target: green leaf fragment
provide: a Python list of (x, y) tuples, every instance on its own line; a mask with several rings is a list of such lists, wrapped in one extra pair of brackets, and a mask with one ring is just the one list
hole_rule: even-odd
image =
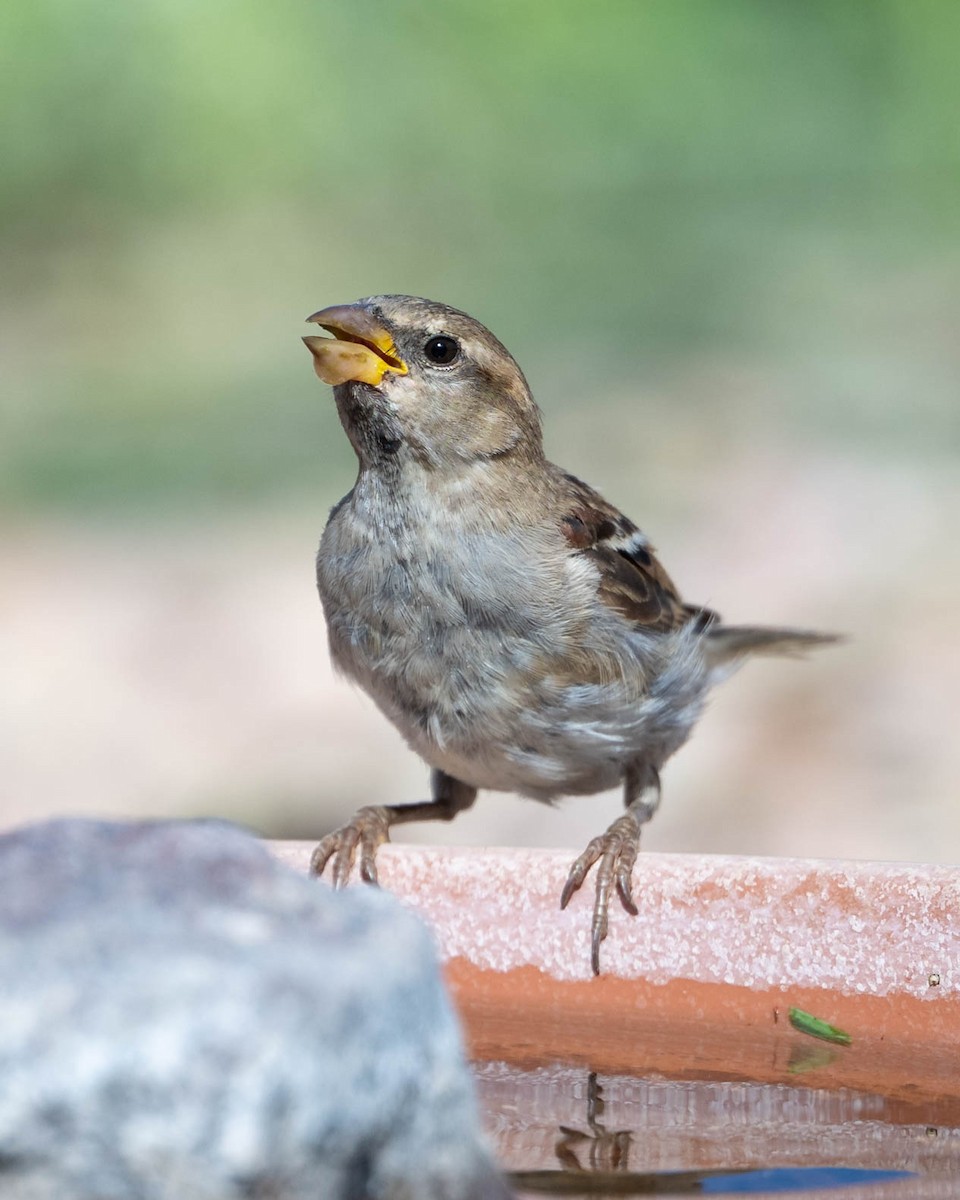
[(841, 1045), (850, 1045), (852, 1041), (851, 1035), (803, 1010), (793, 1007), (789, 1009), (789, 1021), (794, 1028), (801, 1032), (822, 1040)]

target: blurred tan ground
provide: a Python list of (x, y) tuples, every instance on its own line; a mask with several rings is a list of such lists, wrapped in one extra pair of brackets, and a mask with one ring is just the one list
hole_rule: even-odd
[[(318, 495), (233, 513), (131, 523), (34, 517), (6, 521), (0, 592), (0, 654), (5, 674), (0, 821), (5, 825), (59, 813), (217, 815), (243, 820), (274, 836), (318, 836), (363, 802), (422, 798), (427, 771), (365, 697), (330, 671), (311, 558), (330, 500)], [(722, 462), (686, 447), (678, 468), (665, 458), (659, 472), (683, 502), (685, 516), (646, 524), (687, 595), (719, 607), (730, 619), (796, 623), (851, 633), (852, 643), (802, 662), (756, 661), (718, 691), (698, 731), (665, 771), (665, 805), (645, 838), (648, 848), (950, 861), (960, 845), (960, 740), (957, 736), (960, 576), (955, 545), (960, 483), (954, 473), (791, 450), (767, 441)], [(617, 813), (617, 795), (566, 800), (555, 812), (529, 801), (483, 793), (477, 806), (451, 826), (415, 826), (404, 833), (415, 840), (577, 846)], [(625, 464), (603, 467), (595, 409), (560, 421), (564, 442), (581, 448), (564, 464), (589, 476), (644, 523)]]

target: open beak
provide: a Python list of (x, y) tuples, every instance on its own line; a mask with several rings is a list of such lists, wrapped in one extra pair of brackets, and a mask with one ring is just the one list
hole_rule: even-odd
[(319, 325), (333, 335), (333, 339), (316, 336), (306, 336), (302, 339), (313, 356), (315, 373), (326, 383), (335, 386), (352, 380), (378, 386), (387, 372), (406, 374), (409, 370), (400, 357), (389, 333), (365, 310), (355, 305), (340, 305), (326, 308), (308, 316), (307, 321)]

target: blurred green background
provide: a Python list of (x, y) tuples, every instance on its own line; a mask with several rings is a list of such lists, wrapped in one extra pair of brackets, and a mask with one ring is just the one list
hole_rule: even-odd
[[(353, 457), (298, 339), (311, 310), (379, 291), (419, 293), (461, 306), (491, 326), (521, 360), (545, 413), (549, 451), (607, 492), (649, 530), (687, 593), (741, 619), (827, 624), (856, 633), (852, 647), (804, 667), (762, 666), (735, 682), (677, 764), (675, 791), (648, 843), (679, 848), (952, 857), (958, 840), (956, 714), (960, 415), (960, 7), (950, 0), (657, 0), (432, 2), (185, 0), (8, 0), (0, 13), (0, 254), (4, 661), (8, 663), (3, 744), (9, 792), (0, 820), (63, 810), (221, 812), (276, 833), (316, 834), (374, 792), (416, 799), (425, 774), (369, 705), (329, 676), (309, 561), (327, 509), (352, 483)], [(572, 842), (598, 825), (598, 808), (577, 800), (557, 822), (537, 808), (494, 801), (440, 837)]]

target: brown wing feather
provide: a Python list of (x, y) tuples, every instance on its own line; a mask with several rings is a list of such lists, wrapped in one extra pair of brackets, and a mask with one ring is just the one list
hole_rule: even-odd
[(692, 623), (695, 631), (704, 634), (704, 652), (708, 666), (720, 668), (752, 654), (798, 656), (809, 649), (843, 640), (835, 635), (805, 630), (722, 625), (720, 616), (709, 608), (684, 603), (670, 577), (655, 556), (643, 532), (577, 477), (558, 473), (564, 514), (560, 525), (570, 546), (596, 564), (599, 572), (598, 594), (601, 600), (642, 629), (666, 633)]
[(713, 614), (682, 602), (676, 587), (654, 554), (645, 536), (631, 521), (575, 476), (564, 474), (559, 477), (563, 486), (565, 514), (560, 525), (569, 544), (595, 564), (601, 574), (597, 592), (602, 601), (634, 623), (650, 631), (670, 632), (697, 618), (704, 619), (704, 627), (715, 618)]
[(798, 656), (809, 649), (843, 640), (835, 635), (805, 630), (722, 625), (720, 616), (709, 608), (684, 603), (670, 577), (653, 554), (653, 550), (642, 531), (577, 477), (558, 473), (564, 512), (560, 526), (570, 546), (596, 564), (599, 572), (598, 594), (601, 600), (642, 629), (666, 633), (692, 623), (696, 632), (703, 632), (707, 665), (718, 667), (755, 654)]

